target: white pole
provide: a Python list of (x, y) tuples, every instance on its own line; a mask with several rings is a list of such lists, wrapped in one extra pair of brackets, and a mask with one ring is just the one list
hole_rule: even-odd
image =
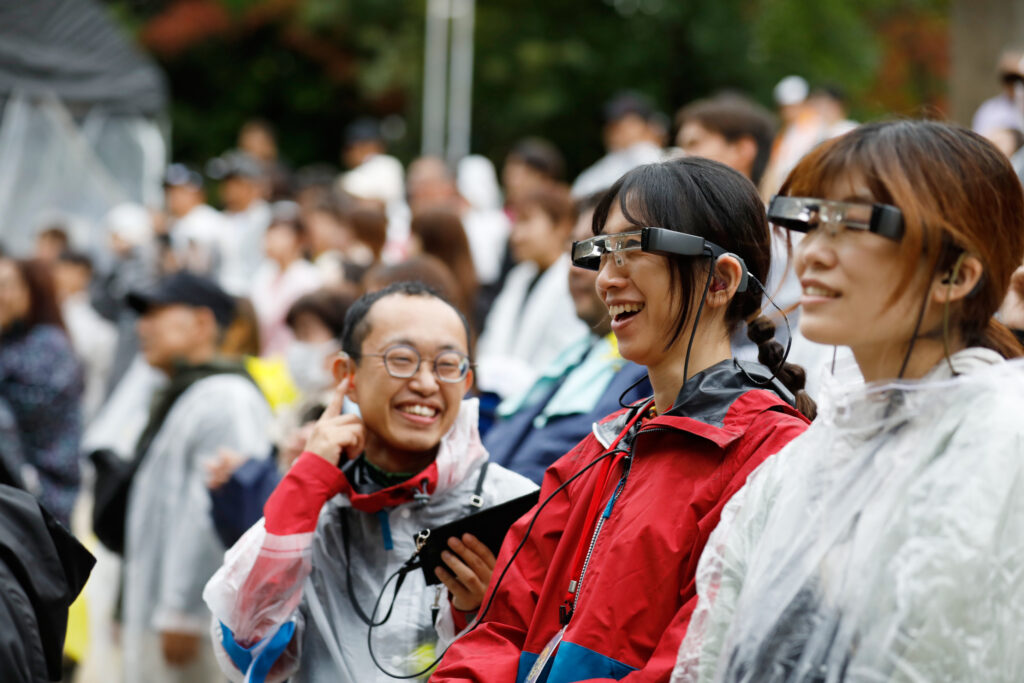
[(448, 115), (448, 129), (447, 160), (452, 167), (470, 152), (471, 115), (472, 111), (472, 88), (474, 49), (475, 0), (452, 0), (452, 44), (449, 81), (450, 85)]
[(426, 16), (424, 73), (422, 155), (441, 157), (444, 152), (445, 142), (444, 138), (445, 126), (447, 84), (448, 40), (448, 25), (451, 12), (451, 0), (427, 0)]

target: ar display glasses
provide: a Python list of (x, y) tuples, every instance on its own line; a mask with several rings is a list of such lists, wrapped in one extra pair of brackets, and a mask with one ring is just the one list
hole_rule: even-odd
[(774, 196), (769, 204), (768, 219), (773, 224), (792, 230), (805, 233), (820, 227), (833, 237), (847, 229), (868, 231), (898, 242), (903, 238), (904, 224), (901, 211), (895, 206), (878, 203), (873, 204), (835, 201), (802, 197)]
[(613, 254), (618, 266), (624, 265), (624, 253), (632, 251), (641, 251), (658, 254), (696, 257), (705, 256), (715, 259), (728, 253), (739, 261), (742, 271), (738, 292), (746, 291), (748, 283), (748, 274), (746, 266), (741, 258), (698, 236), (657, 227), (645, 227), (621, 233), (595, 236), (572, 244), (572, 261), (575, 266), (591, 270), (600, 270), (602, 257), (606, 254)]

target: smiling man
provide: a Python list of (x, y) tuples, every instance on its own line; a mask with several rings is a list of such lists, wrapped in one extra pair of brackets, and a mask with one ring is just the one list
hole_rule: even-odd
[[(214, 642), (221, 655), (222, 670), (233, 680), (260, 681), (386, 681), (392, 678), (379, 670), (374, 660), (395, 675), (408, 676), (424, 669), (434, 660), (439, 633), (450, 638), (479, 606), (495, 562), (490, 551), (470, 536), (449, 540), (445, 560), (451, 571), (437, 570), (443, 585), (428, 587), (421, 572), (410, 573), (399, 585), (385, 582), (415, 551), (415, 535), (480, 509), (520, 496), (536, 487), (527, 480), (488, 462), (477, 429), (477, 401), (462, 399), (472, 382), (467, 322), (453, 306), (419, 283), (398, 283), (357, 300), (346, 315), (341, 354), (332, 367), (338, 388), (300, 456), (264, 507), (264, 522), (253, 527), (233, 548), (203, 594), (214, 614)], [(340, 413), (344, 396), (359, 404), (361, 417)]]

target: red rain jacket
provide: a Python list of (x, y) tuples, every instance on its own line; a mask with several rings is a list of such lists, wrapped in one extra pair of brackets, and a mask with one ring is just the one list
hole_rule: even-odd
[[(742, 487), (751, 471), (807, 428), (808, 420), (781, 398), (792, 396), (776, 382), (771, 389), (757, 388), (729, 359), (687, 380), (671, 412), (649, 419), (639, 418), (639, 407), (613, 414), (545, 472), (540, 505), (561, 485), (608, 450), (622, 451), (585, 471), (541, 509), (522, 549), (509, 564), (538, 508), (513, 525), (503, 545), (484, 605), (494, 598), (481, 624), (453, 644), (431, 681), (523, 682), (545, 645), (561, 630), (560, 607), (576, 602), (564, 636), (540, 681), (559, 683), (588, 680), (668, 681), (696, 601), (695, 574), (699, 557), (729, 498)], [(568, 594), (569, 583), (579, 579), (583, 563), (587, 567), (576, 593)], [(744, 363), (751, 376), (766, 377), (763, 367)], [(604, 516), (595, 542), (595, 529)], [(588, 563), (584, 557), (593, 543)]]

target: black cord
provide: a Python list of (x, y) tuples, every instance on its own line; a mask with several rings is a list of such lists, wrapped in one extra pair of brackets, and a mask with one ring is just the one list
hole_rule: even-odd
[(788, 317), (783, 309), (778, 305), (767, 291), (764, 285), (752, 274), (748, 274), (749, 279), (755, 283), (774, 308), (778, 311), (786, 325), (787, 335), (787, 341), (784, 353), (781, 361), (776, 368), (770, 368), (773, 374), (765, 381), (757, 380), (750, 376), (742, 366), (738, 362), (736, 365), (749, 381), (760, 386), (764, 386), (773, 382), (777, 377), (778, 373), (785, 365), (791, 350), (792, 340), (792, 330)]
[(914, 345), (918, 337), (923, 319), (926, 310), (930, 292), (926, 291), (920, 307), (911, 339), (896, 379), (899, 380), (902, 378), (910, 359)]
[(618, 399), (618, 403), (621, 408), (625, 408), (627, 409), (632, 407), (632, 405), (623, 403), (625, 396), (631, 391), (639, 386), (643, 382), (649, 379), (649, 374), (644, 373), (621, 393)]
[(711, 253), (707, 251), (707, 255), (712, 258), (709, 268), (708, 275), (703, 292), (696, 314), (687, 347), (684, 363), (683, 384), (685, 385), (688, 375), (688, 366), (692, 348), (706, 298), (713, 278), (716, 262)]
[[(488, 612), (502, 582), (517, 556), (524, 546), (540, 513), (553, 498), (570, 484), (594, 466), (606, 458), (621, 452), (617, 447), (616, 449), (603, 454), (595, 459), (560, 485), (537, 507), (521, 541), (509, 559), (490, 592), (490, 597), (483, 609), (478, 614), (468, 632), (472, 631), (481, 623)], [(386, 675), (396, 679), (411, 679), (418, 678), (428, 673), (439, 664), (447, 652), (448, 647), (426, 668), (416, 673), (407, 675), (397, 675), (384, 668), (378, 661), (373, 650), (372, 634), (375, 623), (373, 621), (387, 587), (395, 577), (414, 568), (412, 565), (415, 555), (408, 562), (389, 576), (378, 595), (370, 616), (370, 624), (367, 635), (367, 642), (371, 659), (376, 667)], [(396, 585), (395, 596), (392, 601), (392, 608), (397, 597), (397, 591), (401, 584)]]

